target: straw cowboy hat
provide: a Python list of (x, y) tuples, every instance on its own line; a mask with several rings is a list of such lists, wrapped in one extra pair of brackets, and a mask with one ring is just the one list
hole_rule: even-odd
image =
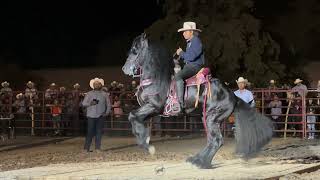
[(275, 84), (275, 80), (270, 80), (270, 84)]
[(93, 85), (95, 81), (96, 82), (99, 82), (103, 87), (104, 85), (104, 80), (100, 78), (93, 78), (95, 79), (91, 79), (89, 84), (92, 89), (94, 89)]
[(196, 23), (194, 22), (184, 22), (183, 27), (179, 29), (178, 28), (178, 32), (186, 31), (191, 30), (201, 32), (201, 30), (196, 28)]
[(245, 83), (245, 85), (248, 81), (249, 80), (242, 78), (244, 77), (239, 77), (237, 81), (236, 79), (236, 83), (238, 84), (241, 83)]
[(117, 83), (118, 82), (115, 81), (111, 82), (111, 85), (116, 85)]
[(35, 84), (31, 81), (28, 81), (26, 85), (33, 85)]
[(22, 95), (24, 94), (20, 93), (16, 95), (16, 99), (20, 99), (19, 98), (24, 96)]
[(73, 85), (74, 88), (79, 87), (81, 86), (79, 85), (81, 84), (77, 83)]
[(50, 86), (56, 86), (56, 84), (55, 83), (51, 83)]
[(295, 80), (294, 83), (295, 84), (297, 84), (302, 82), (304, 81), (299, 78)]
[(2, 87), (9, 86), (11, 84), (6, 81), (1, 83)]
[(132, 85), (136, 85), (136, 81), (132, 81), (131, 83)]

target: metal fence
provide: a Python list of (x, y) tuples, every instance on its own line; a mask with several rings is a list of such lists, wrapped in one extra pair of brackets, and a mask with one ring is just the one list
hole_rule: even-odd
[[(84, 92), (76, 91), (52, 94), (51, 98), (44, 92), (38, 91), (36, 97), (23, 97), (24, 103), (18, 104), (16, 96), (19, 92), (13, 92), (9, 94), (1, 96), (0, 112), (1, 128), (1, 133), (6, 133), (12, 138), (14, 134), (47, 135), (54, 135), (58, 128), (59, 134), (66, 135), (84, 135), (86, 131), (86, 123), (85, 110), (80, 105), (84, 96)], [(320, 133), (320, 122), (318, 121), (320, 113), (320, 96), (316, 90), (308, 90), (308, 93), (298, 97), (289, 98), (288, 95), (297, 93), (290, 90), (274, 89), (258, 89), (251, 91), (254, 93), (256, 104), (256, 109), (273, 120), (275, 136), (281, 137), (294, 136), (304, 138), (312, 137), (314, 132), (316, 138)], [(139, 107), (132, 91), (123, 92), (110, 92), (110, 99), (114, 106), (112, 114), (106, 118), (104, 127), (105, 133), (112, 135), (131, 135), (131, 128), (127, 118), (130, 111)], [(146, 121), (146, 125), (149, 126), (153, 134), (158, 133), (161, 135), (175, 135), (189, 133), (195, 133), (204, 131), (201, 118), (201, 109), (196, 111), (183, 117), (163, 117), (159, 116), (153, 117), (150, 121)], [(233, 114), (229, 119), (223, 122), (221, 126), (224, 136), (233, 136), (233, 129), (234, 119)], [(54, 99), (58, 99), (58, 105), (62, 108), (61, 119), (57, 124), (53, 119), (51, 110), (54, 104)], [(276, 115), (272, 112), (273, 107), (269, 105), (273, 100), (274, 93), (281, 102), (281, 106), (275, 108), (280, 108), (281, 113)], [(120, 98), (121, 103), (119, 107), (115, 105), (114, 100), (116, 96)], [(122, 113), (115, 113), (115, 108), (121, 109)], [(314, 112), (309, 112), (309, 108), (313, 108)], [(316, 118), (315, 122), (308, 121)]]

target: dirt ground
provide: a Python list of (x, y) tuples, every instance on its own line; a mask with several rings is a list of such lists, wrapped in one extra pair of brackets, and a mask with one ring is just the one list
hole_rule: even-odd
[[(173, 138), (163, 139), (159, 137), (153, 137), (152, 142), (156, 149), (156, 154), (151, 156), (136, 147), (134, 138), (117, 138), (103, 137), (103, 153), (82, 153), (84, 138), (67, 138), (63, 139), (19, 137), (14, 141), (0, 144), (0, 177), (13, 177), (13, 175), (37, 175), (37, 172), (44, 172), (41, 168), (46, 167), (49, 172), (55, 171), (60, 172), (65, 166), (70, 170), (76, 168), (83, 173), (86, 173), (83, 168), (91, 167), (91, 172), (86, 170), (88, 174), (93, 174), (97, 173), (99, 168), (105, 167), (102, 174), (106, 173), (109, 175), (107, 179), (136, 179), (160, 179), (248, 179), (264, 179), (268, 177), (276, 177), (279, 170), (279, 175), (285, 175), (280, 179), (317, 179), (320, 175), (320, 171), (308, 173), (298, 174), (291, 173), (295, 171), (320, 164), (320, 140), (306, 141), (298, 138), (280, 139), (273, 139), (271, 143), (256, 157), (248, 161), (241, 160), (234, 155), (234, 143), (233, 139), (225, 139), (224, 145), (215, 156), (213, 162), (213, 170), (199, 170), (184, 162), (186, 158), (196, 153), (204, 146), (206, 142), (204, 137), (190, 138)], [(158, 172), (163, 173), (165, 170), (165, 176), (155, 176)], [(126, 172), (126, 176), (122, 176), (122, 172)], [(237, 178), (233, 175), (238, 173)], [(55, 176), (60, 177), (59, 173)]]

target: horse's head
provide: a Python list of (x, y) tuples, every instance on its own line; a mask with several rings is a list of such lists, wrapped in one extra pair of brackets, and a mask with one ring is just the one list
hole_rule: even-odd
[(134, 76), (138, 74), (138, 71), (141, 66), (143, 63), (148, 46), (148, 41), (144, 32), (143, 34), (137, 37), (133, 42), (130, 50), (128, 54), (128, 57), (125, 64), (122, 68), (123, 72), (127, 75)]

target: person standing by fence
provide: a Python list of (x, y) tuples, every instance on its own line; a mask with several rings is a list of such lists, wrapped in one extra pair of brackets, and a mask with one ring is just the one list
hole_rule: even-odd
[(234, 94), (248, 104), (249, 104), (250, 107), (255, 107), (255, 104), (254, 97), (251, 91), (247, 90), (246, 87), (247, 80), (242, 77), (239, 77), (237, 81), (236, 79), (236, 82), (239, 88), (238, 90), (234, 92)]
[(86, 152), (90, 152), (90, 148), (92, 141), (92, 139), (95, 135), (95, 148), (96, 152), (100, 152), (101, 150), (101, 144), (102, 134), (104, 123), (104, 121), (109, 114), (111, 110), (111, 105), (109, 97), (107, 93), (103, 91), (102, 90), (102, 86), (104, 86), (104, 80), (99, 78), (95, 78), (90, 81), (90, 86), (93, 90), (87, 93), (82, 103), (82, 106), (86, 108), (87, 124), (87, 134), (84, 147), (84, 151)]

